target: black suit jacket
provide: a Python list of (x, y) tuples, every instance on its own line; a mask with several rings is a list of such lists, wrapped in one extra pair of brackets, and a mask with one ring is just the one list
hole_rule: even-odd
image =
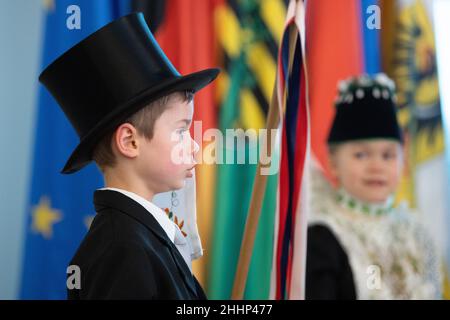
[(357, 296), (351, 267), (349, 263), (347, 254), (331, 230), (327, 227), (323, 225), (308, 226), (307, 243), (306, 278), (305, 297), (308, 300), (355, 300)]
[(200, 285), (192, 274), (178, 250), (153, 216), (143, 207), (132, 199), (118, 192), (110, 190), (97, 190), (94, 194), (94, 203), (97, 214), (93, 221), (89, 230), (77, 251), (70, 264), (79, 266), (81, 273), (81, 289), (68, 289), (68, 299), (207, 299)]

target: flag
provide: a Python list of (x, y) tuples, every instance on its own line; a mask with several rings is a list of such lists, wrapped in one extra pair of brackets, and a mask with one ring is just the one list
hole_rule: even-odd
[(370, 75), (373, 75), (381, 72), (380, 40), (381, 22), (381, 10), (379, 0), (361, 0), (361, 19), (363, 50), (364, 72)]
[(289, 5), (281, 44), (278, 56), (277, 87), (276, 93), (281, 116), (281, 152), (277, 209), (274, 228), (274, 248), (271, 287), (271, 298), (280, 299), (304, 299), (306, 257), (306, 241), (309, 177), (308, 173), (309, 167), (310, 134), (309, 109), (307, 101), (307, 92), (308, 88), (305, 57), (305, 7), (303, 2), (292, 0)]
[[(37, 106), (37, 118), (32, 173), (26, 219), (26, 235), (20, 293), (21, 299), (64, 299), (66, 295), (66, 268), (82, 238), (87, 231), (94, 214), (92, 196), (94, 189), (101, 187), (102, 179), (97, 169), (92, 164), (75, 175), (62, 175), (60, 172), (73, 149), (78, 143), (78, 137), (61, 110), (47, 91), (40, 85)], [(42, 56), (42, 69), (75, 44), (126, 11), (126, 1), (99, 0), (95, 1), (81, 0), (60, 0), (58, 1), (45, 1), (45, 27)]]
[[(224, 142), (223, 148), (216, 150), (224, 160), (233, 159), (234, 163), (224, 163), (217, 166), (217, 183), (214, 215), (212, 247), (210, 254), (210, 271), (208, 279), (208, 294), (211, 299), (229, 299), (231, 295), (253, 183), (256, 171), (256, 161), (251, 161), (250, 153), (259, 150), (258, 141), (250, 134), (245, 137), (245, 133), (254, 132), (265, 127), (265, 121), (275, 79), (277, 49), (283, 26), (278, 22), (284, 20), (286, 7), (282, 0), (249, 1), (225, 1), (215, 10), (215, 21), (217, 28), (217, 36), (223, 57), (224, 67), (217, 84), (219, 95), (223, 100), (219, 115), (219, 129), (225, 136), (227, 129), (240, 129), (237, 139), (244, 141), (242, 148), (235, 147), (235, 140)], [(269, 298), (274, 230), (274, 220), (278, 175), (269, 175), (249, 271), (244, 299), (265, 299)], [(236, 163), (240, 158), (243, 163)]]
[(311, 146), (313, 155), (328, 178), (332, 180), (328, 165), (328, 158), (326, 141), (334, 114), (334, 101), (336, 94), (336, 89), (338, 81), (363, 72), (364, 68), (364, 51), (362, 41), (362, 33), (361, 2), (357, 0), (344, 0), (338, 1), (314, 0), (306, 2), (306, 59), (308, 68), (309, 90), (309, 99), (311, 111)]
[[(297, 10), (293, 10), (287, 24), (298, 27), (299, 37), (291, 75), (286, 71), (286, 55), (288, 55), (289, 38), (285, 33), (281, 54), (280, 72), (284, 77), (291, 76), (290, 83), (283, 86), (283, 81), (279, 81), (279, 92), (287, 91), (288, 98), (286, 102), (282, 148), (281, 171), (276, 229), (276, 245), (272, 275), (272, 297), (278, 299), (293, 299), (304, 298), (304, 282), (306, 239), (306, 224), (310, 184), (309, 179), (309, 145), (313, 156), (312, 160), (317, 161), (321, 169), (328, 178), (332, 180), (328, 167), (326, 142), (331, 123), (334, 116), (334, 100), (338, 81), (363, 72), (376, 73), (380, 67), (378, 51), (376, 47), (379, 31), (375, 29), (366, 30), (367, 8), (371, 5), (377, 5), (376, 1), (345, 0), (336, 3), (322, 0), (316, 0), (297, 5)], [(301, 53), (301, 42), (305, 42), (306, 52)], [(311, 144), (309, 144), (309, 130), (311, 130)], [(298, 84), (297, 88), (290, 88), (294, 84)], [(295, 58), (300, 60), (295, 66)], [(307, 72), (303, 67), (304, 62), (307, 67)], [(307, 93), (305, 87), (307, 81)]]
[[(445, 146), (436, 57), (436, 48), (433, 15), (433, 1), (409, 0), (381, 1), (384, 17), (382, 33), (383, 65), (388, 75), (396, 82), (399, 121), (405, 135), (405, 165), (404, 172), (396, 198), (397, 202), (407, 201), (411, 207), (416, 208), (420, 214), (420, 218), (433, 237), (443, 257), (448, 258), (446, 250), (448, 238), (447, 207), (446, 199), (448, 198), (446, 177), (447, 165), (445, 158)], [(446, 292), (446, 297), (450, 299), (450, 293)]]

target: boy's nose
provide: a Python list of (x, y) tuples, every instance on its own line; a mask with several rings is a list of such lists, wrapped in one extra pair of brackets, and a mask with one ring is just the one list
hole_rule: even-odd
[(195, 158), (195, 156), (199, 151), (200, 148), (198, 143), (193, 139), (191, 138), (192, 143), (191, 144), (191, 148), (192, 154)]
[(370, 172), (371, 171), (375, 172), (379, 172), (383, 171), (383, 159), (380, 157), (373, 157), (370, 162), (369, 165)]

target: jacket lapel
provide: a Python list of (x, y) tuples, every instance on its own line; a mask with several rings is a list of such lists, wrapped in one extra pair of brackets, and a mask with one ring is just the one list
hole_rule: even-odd
[(128, 215), (146, 226), (151, 232), (157, 236), (164, 245), (168, 247), (180, 273), (186, 285), (193, 294), (197, 296), (194, 279), (192, 274), (178, 250), (157, 221), (145, 208), (135, 201), (127, 196), (119, 192), (111, 190), (96, 190), (94, 193), (94, 202), (95, 210), (98, 212), (106, 207), (110, 207), (115, 209), (124, 214)]

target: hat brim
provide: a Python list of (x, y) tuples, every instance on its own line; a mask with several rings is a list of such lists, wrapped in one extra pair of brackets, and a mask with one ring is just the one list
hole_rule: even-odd
[(219, 69), (208, 69), (186, 75), (160, 83), (158, 86), (154, 86), (145, 90), (138, 94), (132, 99), (128, 101), (104, 118), (81, 139), (79, 143), (70, 156), (61, 172), (64, 174), (71, 174), (81, 169), (92, 161), (92, 151), (103, 135), (149, 103), (166, 95), (179, 91), (192, 90), (195, 92), (203, 88), (215, 79), (219, 73)]

